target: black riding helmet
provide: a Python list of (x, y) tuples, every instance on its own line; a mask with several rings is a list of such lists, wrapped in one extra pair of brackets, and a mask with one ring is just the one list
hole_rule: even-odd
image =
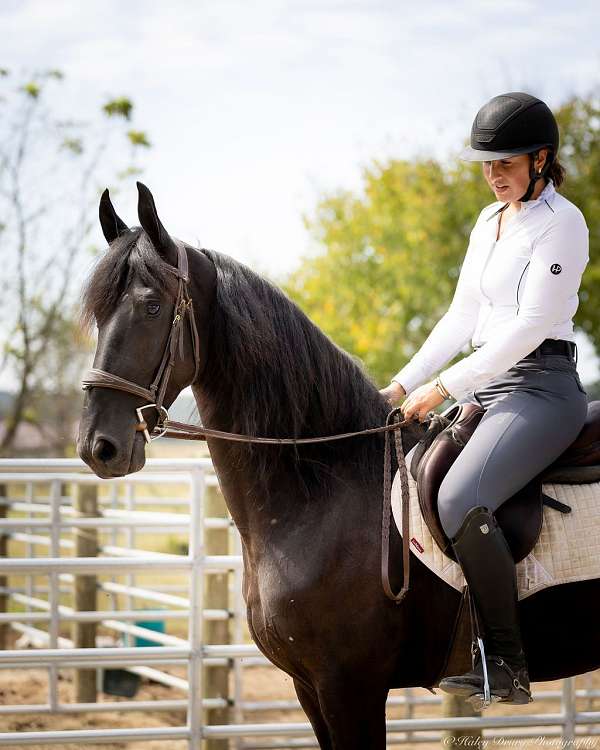
[[(531, 197), (537, 180), (546, 177), (559, 146), (559, 133), (556, 121), (551, 111), (545, 103), (536, 97), (520, 92), (510, 92), (493, 98), (482, 107), (477, 114), (473, 123), (471, 133), (471, 145), (462, 151), (460, 158), (467, 161), (491, 161), (531, 153), (529, 186), (521, 201), (527, 201)], [(533, 154), (543, 147), (549, 147), (549, 152), (540, 174), (535, 172), (533, 164)]]

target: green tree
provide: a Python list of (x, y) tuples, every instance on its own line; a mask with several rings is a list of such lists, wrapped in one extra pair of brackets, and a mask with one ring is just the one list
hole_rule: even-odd
[(131, 128), (133, 104), (129, 98), (121, 97), (105, 102), (91, 121), (74, 119), (82, 114), (74, 110), (68, 120), (62, 115), (65, 82), (61, 71), (51, 70), (16, 80), (7, 69), (0, 69), (0, 242), (2, 246), (3, 270), (0, 283), (0, 372), (16, 383), (16, 393), (9, 412), (5, 417), (0, 453), (11, 452), (18, 426), (25, 420), (40, 425), (51, 410), (44, 407), (44, 397), (56, 397), (57, 384), (65, 382), (65, 373), (75, 358), (77, 346), (72, 335), (65, 341), (65, 331), (71, 331), (74, 314), (73, 294), (80, 280), (77, 270), (95, 249), (90, 240), (100, 190), (119, 176), (140, 172), (136, 162), (138, 152), (151, 146), (144, 131)]
[(575, 319), (576, 325), (584, 331), (594, 345), (597, 354), (600, 354), (600, 148), (600, 94), (596, 92), (586, 97), (572, 97), (556, 113), (561, 135), (560, 157), (567, 170), (567, 179), (560, 191), (581, 209), (586, 219), (590, 232), (590, 261), (584, 273), (579, 295), (580, 303)]
[(478, 213), (486, 202), (485, 187), (477, 169), (467, 164), (448, 169), (434, 160), (390, 161), (386, 163), (375, 162), (363, 170), (363, 194), (358, 196), (343, 190), (320, 201), (313, 216), (305, 219), (305, 225), (324, 250), (311, 257), (305, 257), (298, 268), (282, 283), (285, 289), (324, 331), (346, 350), (359, 357), (375, 380), (383, 383), (411, 357), (447, 308), (455, 287), (471, 227)]

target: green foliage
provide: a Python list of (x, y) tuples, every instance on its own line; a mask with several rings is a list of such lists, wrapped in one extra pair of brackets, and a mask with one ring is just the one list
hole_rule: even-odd
[(120, 171), (116, 175), (119, 180), (123, 181), (132, 177), (138, 176), (143, 173), (143, 169), (135, 166), (131, 165)]
[(75, 155), (81, 155), (83, 152), (83, 142), (81, 138), (76, 138), (67, 137), (63, 141), (60, 148), (70, 151)]
[(127, 136), (132, 145), (136, 146), (140, 146), (150, 148), (151, 144), (148, 139), (147, 135), (144, 131), (134, 130), (130, 130), (127, 132)]
[[(467, 247), (470, 232), (481, 210), (495, 199), (482, 177), (480, 165), (455, 161), (446, 166), (434, 160), (415, 159), (408, 161), (390, 159), (386, 162), (375, 161), (363, 169), (361, 194), (341, 190), (320, 199), (311, 217), (304, 217), (305, 225), (319, 246), (319, 252), (303, 258), (298, 268), (281, 283), (286, 292), (301, 305), (314, 322), (347, 351), (360, 358), (375, 381), (383, 385), (413, 356), (450, 304)], [(570, 173), (562, 192), (584, 211), (590, 230), (590, 260), (581, 289), (580, 308), (574, 321), (590, 335), (597, 349), (600, 345), (600, 265), (596, 252), (600, 239), (600, 106), (594, 97), (570, 100), (557, 112), (562, 135), (561, 159)]]
[(39, 84), (33, 81), (23, 84), (22, 90), (29, 96), (34, 99), (36, 99), (40, 96), (41, 88)]
[(586, 219), (590, 232), (590, 260), (583, 277), (580, 292), (580, 305), (575, 317), (575, 323), (584, 330), (594, 344), (596, 352), (600, 352), (600, 260), (597, 255), (600, 248), (600, 100), (597, 93), (586, 98), (573, 97), (561, 107), (557, 114), (561, 135), (560, 159), (567, 171), (567, 178), (560, 191), (581, 209)]
[(119, 97), (110, 100), (105, 104), (103, 106), (104, 113), (109, 117), (122, 117), (130, 121), (133, 109), (133, 103), (128, 97)]
[(345, 349), (358, 356), (375, 379), (382, 382), (393, 374), (412, 356), (449, 304), (458, 276), (470, 228), (485, 202), (485, 188), (476, 168), (462, 165), (448, 171), (434, 160), (390, 161), (386, 163), (375, 162), (363, 170), (363, 195), (358, 196), (342, 191), (324, 198), (318, 205), (313, 217), (304, 219), (306, 226), (327, 251), (314, 257), (306, 258), (284, 284), (285, 289), (323, 330)]

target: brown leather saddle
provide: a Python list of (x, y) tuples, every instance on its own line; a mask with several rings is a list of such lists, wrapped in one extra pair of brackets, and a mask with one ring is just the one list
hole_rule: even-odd
[[(497, 509), (495, 516), (504, 533), (516, 563), (526, 557), (536, 544), (542, 527), (543, 504), (563, 513), (571, 512), (571, 508), (542, 492), (542, 484), (546, 482), (576, 484), (600, 481), (600, 400), (588, 403), (588, 414), (583, 427), (575, 441), (549, 466)], [(441, 414), (434, 414), (431, 418), (425, 435), (413, 452), (410, 471), (417, 484), (419, 502), (422, 514), (435, 541), (446, 556), (456, 561), (450, 542), (441, 525), (437, 508), (438, 490), (448, 470), (473, 434), (485, 411), (480, 405), (467, 403), (453, 405)]]

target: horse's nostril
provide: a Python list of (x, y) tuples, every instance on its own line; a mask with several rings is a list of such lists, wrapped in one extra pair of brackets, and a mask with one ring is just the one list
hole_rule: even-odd
[(104, 462), (108, 462), (116, 456), (117, 452), (116, 446), (108, 440), (104, 438), (97, 438), (94, 442), (92, 453), (97, 460)]

